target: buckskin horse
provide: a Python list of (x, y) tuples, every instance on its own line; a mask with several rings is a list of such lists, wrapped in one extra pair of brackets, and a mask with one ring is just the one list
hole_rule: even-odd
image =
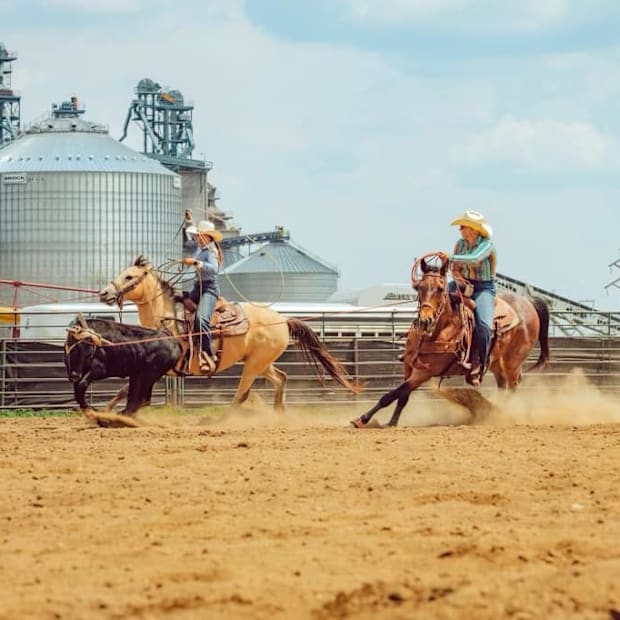
[[(286, 318), (270, 308), (249, 303), (230, 304), (218, 302), (212, 323), (214, 346), (218, 351), (218, 360), (214, 375), (239, 362), (243, 362), (243, 369), (239, 385), (233, 399), (233, 405), (238, 405), (246, 401), (256, 377), (262, 375), (274, 388), (274, 409), (284, 409), (287, 374), (273, 364), (285, 351), (291, 337), (300, 348), (306, 361), (316, 370), (320, 366), (339, 384), (354, 393), (359, 393), (362, 387), (350, 376), (340, 361), (330, 354), (317, 335), (307, 324), (297, 318)], [(141, 326), (153, 328), (167, 328), (172, 336), (178, 336), (185, 332), (185, 326), (177, 318), (175, 293), (171, 285), (160, 277), (151, 263), (141, 254), (133, 264), (118, 275), (110, 284), (99, 291), (99, 298), (104, 303), (122, 305), (124, 301), (132, 301), (137, 304)], [(204, 375), (198, 367), (197, 355), (190, 355), (191, 338), (182, 339), (189, 359), (190, 374)], [(226, 316), (234, 318), (240, 314), (242, 318), (225, 322)]]
[[(396, 405), (387, 426), (397, 426), (401, 413), (413, 391), (433, 377), (448, 377), (466, 373), (464, 363), (469, 352), (474, 321), (472, 303), (458, 293), (451, 295), (448, 290), (447, 272), (449, 261), (443, 257), (439, 266), (432, 265), (424, 259), (439, 254), (428, 254), (416, 262), (412, 271), (412, 283), (418, 294), (418, 316), (409, 330), (403, 359), (404, 382), (381, 397), (371, 409), (350, 423), (357, 428), (365, 428), (376, 413), (396, 401)], [(496, 297), (494, 327), (488, 370), (494, 375), (499, 388), (514, 390), (521, 381), (524, 363), (537, 340), (540, 346), (540, 355), (536, 362), (528, 371), (543, 367), (550, 359), (548, 343), (549, 311), (545, 300), (535, 297), (530, 299), (523, 296), (512, 294), (503, 294)], [(416, 271), (419, 264), (422, 276), (417, 280)]]

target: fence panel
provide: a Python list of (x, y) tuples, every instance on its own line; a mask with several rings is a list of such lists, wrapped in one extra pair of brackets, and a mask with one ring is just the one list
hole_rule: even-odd
[[(286, 395), (288, 404), (355, 402), (373, 401), (402, 381), (402, 365), (398, 360), (411, 319), (402, 315), (357, 317), (353, 320), (326, 316), (309, 320), (331, 353), (341, 360), (350, 373), (366, 385), (363, 393), (356, 396), (346, 391), (330, 378), (319, 380), (305, 363), (299, 350), (292, 343), (276, 364), (288, 375)], [(64, 364), (63, 340), (56, 338), (27, 339), (6, 337), (0, 338), (0, 409), (30, 408), (63, 409), (75, 407), (72, 384), (67, 379)], [(544, 372), (547, 382), (557, 382), (578, 368), (595, 385), (605, 392), (620, 392), (620, 336), (556, 336), (549, 339), (553, 362)], [(240, 363), (209, 379), (197, 377), (174, 378), (163, 377), (153, 391), (153, 404), (170, 404), (189, 407), (208, 404), (229, 404), (237, 388), (242, 368)], [(100, 406), (110, 399), (125, 382), (120, 379), (108, 379), (91, 385), (88, 396), (93, 405)], [(272, 389), (262, 378), (258, 378), (254, 387), (267, 404), (272, 402)], [(494, 380), (489, 375), (484, 382), (484, 389), (493, 388)], [(536, 346), (528, 363), (533, 363), (539, 355)], [(462, 378), (454, 378), (449, 383), (462, 383)]]

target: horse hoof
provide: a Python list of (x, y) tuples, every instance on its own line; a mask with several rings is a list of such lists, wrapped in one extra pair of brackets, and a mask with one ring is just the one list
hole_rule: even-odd
[(366, 426), (361, 419), (362, 418), (356, 418), (358, 419), (351, 420), (350, 423), (354, 428), (362, 429)]

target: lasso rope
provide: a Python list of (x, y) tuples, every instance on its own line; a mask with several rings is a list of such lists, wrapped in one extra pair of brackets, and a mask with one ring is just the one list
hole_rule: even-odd
[[(442, 261), (448, 260), (448, 256), (444, 252), (438, 251), (430, 252), (416, 259), (413, 264), (411, 270), (411, 283), (413, 288), (415, 289), (422, 278), (418, 276), (418, 272), (421, 268), (422, 261), (426, 261), (428, 259), (438, 259)], [(450, 274), (452, 278), (456, 283), (455, 292), (461, 301), (464, 296), (463, 294), (463, 290), (468, 283), (468, 280), (455, 270), (452, 263), (449, 263), (445, 274)]]
[[(267, 250), (268, 243), (260, 247), (270, 258), (275, 266), (277, 267), (280, 277), (280, 292), (274, 301), (267, 303), (259, 303), (248, 299), (236, 286), (226, 271), (223, 273), (231, 287), (240, 298), (246, 303), (255, 307), (263, 308), (270, 307), (282, 299), (284, 292), (285, 282), (284, 273), (280, 264), (276, 261), (275, 256)], [(260, 246), (260, 242), (250, 235), (245, 235), (249, 240), (254, 242)]]

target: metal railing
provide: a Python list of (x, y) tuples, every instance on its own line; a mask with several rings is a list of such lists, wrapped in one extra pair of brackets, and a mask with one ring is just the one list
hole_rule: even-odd
[[(402, 364), (396, 359), (402, 349), (414, 312), (393, 312), (364, 312), (333, 315), (326, 313), (302, 317), (315, 329), (330, 351), (344, 363), (351, 374), (367, 385), (363, 393), (356, 396), (346, 391), (329, 378), (320, 383), (306, 365), (295, 346), (291, 345), (276, 363), (288, 376), (286, 396), (288, 404), (303, 404), (323, 402), (358, 402), (373, 401), (402, 380)], [(58, 330), (53, 336), (32, 338), (12, 337), (11, 332), (15, 325), (5, 324), (0, 327), (0, 409), (30, 408), (63, 409), (75, 407), (72, 384), (66, 378), (63, 347), (67, 318), (57, 316), (44, 327)], [(558, 327), (560, 334), (552, 332), (550, 343), (553, 361), (545, 373), (546, 381), (559, 381), (578, 367), (592, 384), (607, 392), (620, 392), (620, 336), (612, 322), (603, 324), (608, 313), (601, 313), (597, 320), (604, 321), (587, 335), (567, 336), (567, 312), (552, 316), (552, 326)], [(158, 382), (153, 393), (153, 404), (170, 404), (189, 407), (207, 404), (229, 404), (236, 390), (243, 366), (238, 364), (209, 379), (198, 377), (173, 378), (165, 377)], [(98, 406), (110, 399), (125, 382), (121, 379), (108, 379), (91, 385), (88, 396), (93, 405)], [(266, 403), (272, 403), (272, 388), (261, 378), (257, 378), (254, 389)], [(531, 357), (532, 363), (538, 356), (538, 347), (534, 347)], [(492, 388), (493, 380), (487, 380), (484, 387)], [(22, 327), (28, 319), (22, 316)]]

